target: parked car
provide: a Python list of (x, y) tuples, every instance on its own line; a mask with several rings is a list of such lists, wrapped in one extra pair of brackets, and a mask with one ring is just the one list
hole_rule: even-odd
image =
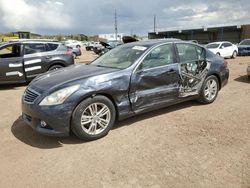
[(246, 39), (242, 41), (241, 41), (238, 46), (239, 51), (238, 54), (242, 56), (246, 55), (250, 55), (250, 39)]
[(81, 48), (77, 48), (67, 47), (68, 49), (72, 50), (72, 52), (74, 59), (75, 59), (80, 56), (82, 55), (82, 53)]
[(81, 48), (83, 46), (82, 42), (74, 40), (66, 40), (68, 41), (64, 41), (64, 44), (69, 47), (76, 48)]
[(3, 43), (0, 46), (0, 84), (23, 83), (31, 80), (38, 75), (45, 72), (57, 69), (68, 66), (74, 64), (74, 60), (73, 58), (72, 51), (67, 49), (65, 46), (60, 43), (55, 42), (23, 40), (19, 41)]
[(130, 43), (119, 46), (96, 59), (91, 64), (73, 66), (60, 70), (54, 71), (36, 78), (29, 85), (23, 95), (22, 104), (23, 120), (36, 131), (42, 134), (48, 135), (67, 136), (71, 129), (80, 139), (91, 140), (100, 138), (106, 135), (113, 126), (116, 120), (119, 120), (133, 116), (137, 114), (161, 108), (181, 102), (196, 99), (205, 104), (212, 103), (216, 98), (219, 90), (228, 83), (229, 71), (227, 67), (227, 61), (211, 52), (205, 48), (194, 43), (170, 39), (172, 40), (152, 40)]
[(247, 71), (248, 79), (250, 79), (250, 63), (248, 63)]
[(238, 47), (235, 45), (229, 42), (223, 41), (225, 42), (215, 42), (207, 44), (206, 47), (215, 54), (219, 55), (225, 58), (225, 57), (230, 58), (236, 58), (236, 57), (238, 53)]

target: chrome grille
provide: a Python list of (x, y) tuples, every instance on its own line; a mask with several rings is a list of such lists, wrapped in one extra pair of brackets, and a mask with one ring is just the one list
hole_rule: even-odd
[(24, 92), (23, 100), (27, 103), (34, 103), (34, 102), (38, 97), (40, 94), (30, 89), (26, 89), (25, 94)]

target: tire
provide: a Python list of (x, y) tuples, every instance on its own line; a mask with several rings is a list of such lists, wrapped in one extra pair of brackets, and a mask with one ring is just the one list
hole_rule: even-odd
[[(74, 111), (72, 117), (71, 128), (74, 134), (79, 138), (84, 140), (89, 141), (95, 140), (103, 137), (108, 134), (108, 133), (114, 125), (116, 117), (116, 111), (114, 106), (112, 102), (107, 97), (99, 95), (96, 95), (96, 96), (89, 98), (86, 99), (79, 104)], [(98, 113), (102, 113), (99, 116)]]
[(221, 56), (219, 52), (217, 52), (216, 55)]
[(80, 45), (76, 45), (76, 48), (80, 48), (81, 46)]
[(231, 57), (233, 59), (235, 59), (237, 56), (237, 51), (234, 51)]
[(216, 76), (212, 75), (206, 78), (203, 84), (200, 92), (200, 96), (198, 100), (200, 102), (204, 104), (209, 104), (214, 102), (214, 101), (217, 97), (219, 89), (219, 82)]
[(56, 70), (62, 68), (64, 67), (61, 65), (53, 65), (47, 70), (50, 71)]

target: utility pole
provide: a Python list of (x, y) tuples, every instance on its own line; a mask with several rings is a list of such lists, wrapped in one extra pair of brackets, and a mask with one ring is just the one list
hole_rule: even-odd
[(115, 37), (117, 42), (117, 33), (118, 35), (117, 28), (117, 13), (115, 8)]
[(156, 15), (154, 15), (154, 34), (156, 31)]

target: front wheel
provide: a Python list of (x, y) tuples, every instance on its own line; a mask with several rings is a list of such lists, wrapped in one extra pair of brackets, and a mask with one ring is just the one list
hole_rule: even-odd
[(213, 75), (212, 75), (208, 77), (207, 77), (204, 82), (201, 89), (199, 101), (205, 104), (208, 104), (213, 102), (217, 97), (219, 89), (219, 83), (217, 77)]
[(114, 105), (107, 97), (98, 95), (93, 97), (89, 98), (86, 99), (79, 104), (76, 108), (73, 113), (72, 120), (72, 130), (75, 134), (75, 135), (81, 139), (89, 141), (98, 139), (108, 134), (108, 133), (113, 126), (116, 118), (116, 111)]

